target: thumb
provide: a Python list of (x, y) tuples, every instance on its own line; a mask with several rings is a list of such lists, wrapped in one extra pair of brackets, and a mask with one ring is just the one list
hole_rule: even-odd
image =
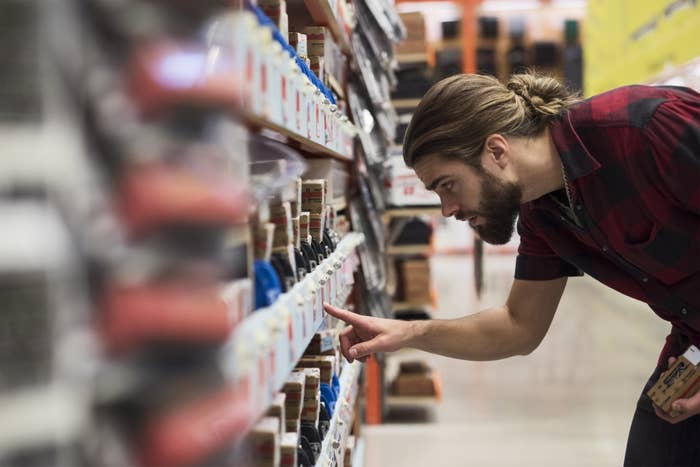
[(361, 321), (361, 315), (342, 309), (333, 306), (325, 302), (323, 305), (326, 312), (332, 316), (341, 320), (345, 322), (350, 325), (357, 324)]
[(668, 358), (668, 366), (669, 368), (675, 363), (676, 359), (676, 358), (671, 356), (671, 357)]

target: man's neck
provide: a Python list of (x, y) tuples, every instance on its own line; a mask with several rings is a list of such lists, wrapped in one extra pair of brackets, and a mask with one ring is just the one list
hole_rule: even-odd
[(517, 170), (523, 192), (523, 202), (528, 202), (539, 198), (549, 193), (559, 190), (564, 187), (563, 170), (558, 152), (551, 138), (550, 132), (547, 128), (543, 134), (533, 138), (521, 138), (517, 143), (520, 155)]

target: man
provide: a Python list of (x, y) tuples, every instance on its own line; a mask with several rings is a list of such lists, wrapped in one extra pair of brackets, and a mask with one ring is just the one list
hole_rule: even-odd
[(458, 75), (439, 82), (426, 94), (415, 112), (404, 141), (404, 159), (424, 183), (441, 197), (442, 215), (468, 221), (485, 242), (505, 244), (512, 235), (516, 218), (520, 241), (513, 284), (505, 305), (456, 319), (407, 322), (362, 316), (326, 305), (326, 311), (351, 325), (341, 335), (342, 352), (348, 360), (364, 359), (372, 353), (410, 347), (465, 360), (491, 360), (532, 353), (547, 332), (569, 277), (586, 273), (622, 293), (648, 303), (655, 313), (673, 325), (658, 363), (638, 403), (627, 445), (625, 466), (700, 466), (700, 392), (673, 404), (680, 415), (673, 418), (657, 409), (644, 394), (666, 367), (691, 344), (700, 345), (700, 95), (686, 88), (626, 86), (581, 102), (554, 79), (529, 75), (514, 75), (505, 86), (490, 76)]

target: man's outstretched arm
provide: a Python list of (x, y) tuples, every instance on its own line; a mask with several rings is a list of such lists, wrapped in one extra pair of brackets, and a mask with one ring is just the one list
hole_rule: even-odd
[(537, 347), (549, 328), (566, 284), (567, 278), (559, 278), (548, 281), (533, 281), (515, 280), (505, 305), (451, 320), (404, 321), (365, 316), (325, 305), (326, 312), (350, 324), (340, 336), (341, 351), (349, 361), (366, 357), (375, 352), (397, 350), (404, 347), (410, 347), (450, 357), (468, 360), (492, 360), (530, 353)]

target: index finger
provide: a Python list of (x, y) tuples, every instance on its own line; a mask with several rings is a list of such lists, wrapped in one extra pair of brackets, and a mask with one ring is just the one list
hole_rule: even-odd
[(325, 302), (323, 305), (326, 312), (332, 316), (341, 320), (345, 322), (350, 325), (359, 323), (361, 315), (343, 309), (337, 308)]

